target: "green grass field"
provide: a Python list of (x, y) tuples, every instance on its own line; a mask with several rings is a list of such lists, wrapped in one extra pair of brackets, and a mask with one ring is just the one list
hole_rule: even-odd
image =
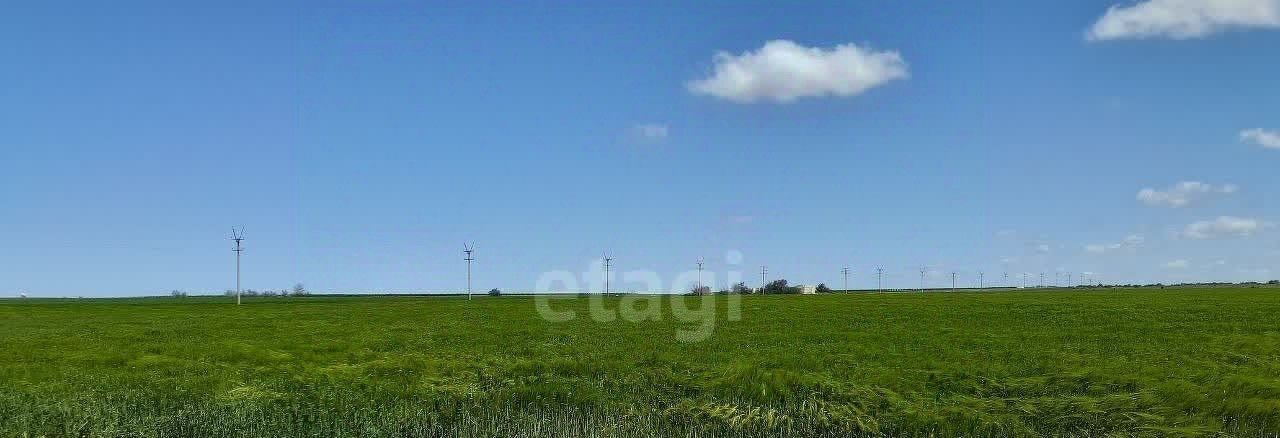
[(731, 436), (1021, 436), (1174, 435), (1275, 436), (1280, 430), (1280, 289), (1202, 289), (1055, 291), (742, 297), (739, 321), (729, 321), (724, 296), (710, 337), (700, 342), (677, 341), (677, 330), (694, 327), (664, 310), (660, 321), (591, 321), (584, 298), (553, 301), (557, 309), (578, 308), (577, 318), (563, 323), (543, 320), (530, 297), (476, 298), (258, 298), (236, 308), (224, 298), (0, 301), (0, 436), (616, 436), (620, 437)]

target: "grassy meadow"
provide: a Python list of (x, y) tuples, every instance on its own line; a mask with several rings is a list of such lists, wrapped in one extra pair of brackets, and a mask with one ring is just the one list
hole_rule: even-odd
[[(239, 308), (226, 298), (0, 301), (0, 436), (240, 436), (605, 437), (1088, 436), (1277, 436), (1280, 430), (1280, 288), (1187, 288), (740, 297), (741, 317), (732, 322), (729, 300), (718, 296), (713, 329), (705, 340), (684, 343), (676, 333), (698, 325), (672, 316), (670, 301), (702, 298), (662, 297), (659, 320), (593, 322), (586, 297), (552, 300), (556, 310), (576, 309), (576, 319), (547, 322), (530, 297), (336, 297), (252, 298)], [(623, 298), (609, 297), (603, 305), (616, 308)]]

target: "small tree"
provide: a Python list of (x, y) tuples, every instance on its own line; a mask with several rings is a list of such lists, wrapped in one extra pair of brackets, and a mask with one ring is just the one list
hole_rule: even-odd
[(689, 295), (709, 295), (712, 293), (712, 289), (708, 286), (696, 286), (690, 289)]
[(816, 286), (815, 291), (817, 293), (832, 293), (833, 291), (824, 283), (820, 283), (820, 284)]
[(266, 290), (261, 293), (261, 296), (266, 297), (273, 297), (277, 295), (276, 291), (270, 290)]
[(787, 280), (783, 279), (779, 279), (768, 283), (763, 289), (762, 293), (767, 294), (797, 294), (800, 292), (800, 288), (789, 286)]
[(293, 286), (292, 294), (295, 296), (308, 296), (310, 293), (307, 291), (302, 283), (298, 283)]
[(746, 286), (744, 282), (740, 282), (733, 285), (731, 289), (731, 293), (738, 294), (752, 294), (752, 289)]
[(489, 291), (488, 290), (488, 295), (496, 297), (501, 295), (501, 291), (498, 288), (494, 288)]
[(187, 292), (179, 290), (176, 289), (171, 291), (171, 296), (175, 298), (183, 298), (187, 296)]

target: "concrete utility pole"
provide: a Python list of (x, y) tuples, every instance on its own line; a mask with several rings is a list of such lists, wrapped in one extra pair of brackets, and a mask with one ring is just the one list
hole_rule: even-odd
[(923, 292), (925, 288), (925, 282), (926, 268), (921, 267), (920, 272), (920, 287), (918, 291)]
[(609, 292), (610, 280), (609, 275), (611, 264), (613, 258), (608, 257), (607, 254), (603, 256), (604, 267), (603, 265), (605, 281), (604, 291), (604, 295), (608, 296)]
[(235, 241), (236, 246), (233, 251), (236, 253), (236, 293), (237, 305), (241, 305), (241, 264), (240, 260), (243, 249), (241, 245), (242, 240), (244, 240), (244, 230), (242, 226), (238, 231), (234, 226), (232, 229), (232, 240)]
[(985, 289), (984, 278), (984, 272), (980, 271), (979, 272), (979, 289)]
[(952, 272), (951, 275), (951, 291), (954, 292), (956, 287), (957, 272)]
[(699, 294), (703, 293), (702, 277), (702, 273), (704, 264), (704, 259), (700, 256), (697, 262), (696, 261), (698, 274), (697, 275), (697, 288)]
[(473, 245), (464, 244), (464, 249), (466, 265), (467, 265), (466, 271), (467, 277), (467, 296), (468, 300), (472, 299), (471, 270), (471, 263), (475, 260), (472, 256), (473, 250)]
[(760, 289), (761, 293), (764, 293), (766, 283), (767, 267), (763, 265), (761, 267), (761, 285)]
[(883, 292), (882, 281), (883, 272), (883, 268), (877, 268), (877, 291), (879, 292)]
[(850, 271), (850, 268), (846, 266), (842, 269), (843, 279), (843, 290), (847, 293), (849, 290), (848, 283), (848, 279)]

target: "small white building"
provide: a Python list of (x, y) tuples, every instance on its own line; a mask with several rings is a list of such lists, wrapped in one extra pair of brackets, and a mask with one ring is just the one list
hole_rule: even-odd
[(799, 290), (801, 294), (816, 294), (816, 286), (806, 285), (796, 285), (795, 287)]

